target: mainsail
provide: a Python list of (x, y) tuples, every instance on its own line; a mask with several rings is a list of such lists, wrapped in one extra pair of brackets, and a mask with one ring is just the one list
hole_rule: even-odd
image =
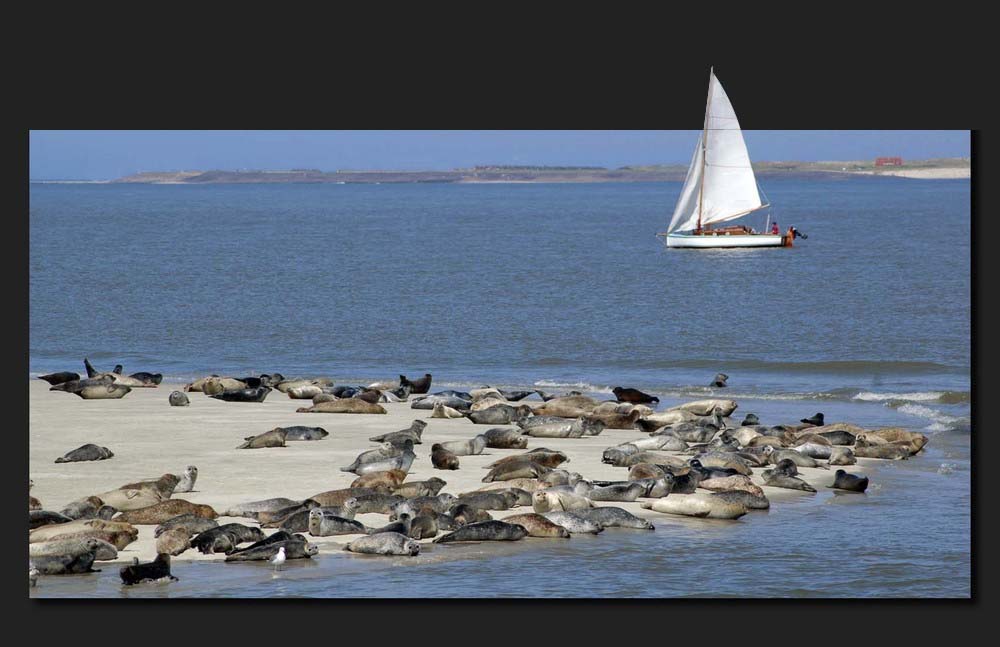
[(728, 97), (713, 72), (710, 79), (704, 130), (699, 140), (669, 227), (667, 232), (693, 230), (705, 225), (734, 219), (763, 207), (746, 147), (737, 118)]

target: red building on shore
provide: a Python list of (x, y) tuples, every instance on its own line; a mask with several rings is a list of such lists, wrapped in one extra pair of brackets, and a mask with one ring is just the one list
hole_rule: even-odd
[(903, 162), (901, 157), (878, 157), (875, 161), (875, 167), (886, 166), (901, 166)]

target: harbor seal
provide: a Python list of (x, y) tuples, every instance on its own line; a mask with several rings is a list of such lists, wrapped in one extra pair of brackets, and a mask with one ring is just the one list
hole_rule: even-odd
[(532, 506), (535, 512), (542, 513), (553, 511), (571, 511), (590, 508), (592, 505), (591, 501), (586, 497), (572, 492), (560, 491), (549, 489), (537, 490), (532, 493)]
[(289, 426), (291, 427), (276, 428), (285, 431), (285, 441), (310, 441), (321, 440), (329, 436), (329, 432), (320, 427), (296, 426)]
[(406, 477), (406, 473), (401, 470), (389, 470), (385, 471), (371, 472), (360, 476), (352, 482), (350, 487), (354, 488), (359, 487), (383, 487), (392, 490), (394, 490), (402, 484)]
[(506, 523), (502, 521), (492, 520), (468, 524), (451, 532), (434, 539), (432, 543), (445, 543), (471, 541), (514, 541), (522, 539), (529, 534), (525, 527), (517, 524)]
[(320, 394), (323, 393), (322, 387), (314, 384), (304, 384), (300, 385), (297, 385), (286, 388), (285, 393), (290, 399), (311, 399)]
[(777, 487), (815, 493), (816, 491), (809, 483), (797, 477), (777, 472), (773, 470), (764, 470), (761, 475), (765, 486)]
[(860, 476), (848, 473), (844, 470), (838, 469), (835, 473), (833, 484), (828, 487), (843, 490), (863, 493), (868, 488), (869, 480), (867, 476)]
[(672, 407), (667, 411), (687, 411), (699, 416), (708, 416), (713, 414), (716, 408), (720, 409), (721, 416), (728, 417), (735, 411), (738, 406), (736, 402), (732, 400), (720, 399), (705, 399), (685, 403)]
[(58, 512), (41, 510), (29, 511), (29, 530), (48, 525), (65, 523), (73, 521), (73, 519)]
[(338, 413), (361, 414), (386, 414), (387, 412), (381, 405), (367, 402), (363, 400), (355, 398), (347, 398), (329, 402), (324, 402), (316, 404), (311, 407), (303, 407), (296, 410), (296, 412), (305, 413)]
[(466, 416), (475, 424), (508, 425), (532, 415), (532, 409), (527, 405), (523, 405), (515, 406), (502, 404), (498, 404), (483, 410), (477, 411), (470, 411)]
[(830, 465), (852, 465), (857, 463), (854, 452), (850, 447), (840, 446), (836, 446), (832, 448), (828, 463)]
[(217, 512), (210, 505), (197, 504), (181, 499), (170, 499), (148, 507), (139, 509), (122, 512), (113, 519), (113, 521), (128, 523), (135, 525), (157, 525), (183, 514), (193, 514), (210, 519), (218, 518)]
[(164, 532), (171, 530), (180, 530), (191, 536), (195, 535), (210, 529), (218, 527), (219, 523), (213, 519), (207, 519), (191, 513), (177, 516), (167, 520), (156, 527), (154, 531), (154, 537), (157, 537)]
[(727, 387), (727, 381), (729, 376), (723, 373), (718, 373), (709, 385), (709, 386), (719, 388)]
[(484, 484), (496, 481), (505, 481), (513, 479), (528, 478), (540, 478), (552, 470), (552, 469), (533, 461), (518, 461), (514, 462), (502, 463), (496, 467), (492, 468), (488, 474), (481, 480)]
[(411, 528), (411, 515), (408, 513), (400, 513), (396, 518), (386, 525), (378, 528), (368, 528), (366, 532), (370, 535), (391, 532), (398, 533), (409, 537)]
[(319, 537), (353, 534), (367, 534), (368, 530), (363, 524), (355, 520), (332, 515), (327, 515), (317, 508), (308, 512), (308, 534)]
[(209, 396), (215, 399), (230, 402), (241, 402), (262, 403), (272, 390), (270, 387), (262, 386), (255, 388), (248, 388), (232, 390), (228, 390)]
[(96, 518), (100, 510), (104, 507), (104, 503), (99, 497), (93, 496), (88, 496), (72, 502), (63, 508), (59, 513), (73, 520)]
[(446, 419), (455, 419), (464, 417), (463, 413), (451, 407), (447, 406), (439, 402), (434, 404), (432, 412), (431, 418)]
[(800, 420), (800, 422), (811, 426), (815, 426), (819, 427), (824, 426), (824, 414), (818, 411), (815, 415), (809, 418), (804, 418)]
[(415, 556), (420, 553), (420, 544), (406, 536), (395, 532), (386, 532), (362, 537), (346, 544), (344, 550), (355, 553), (376, 555)]
[(590, 414), (590, 418), (600, 420), (606, 429), (633, 429), (636, 422), (640, 419), (642, 412), (638, 410), (634, 410), (627, 414), (617, 413), (609, 413), (605, 414), (595, 413)]
[(39, 376), (39, 378), (47, 382), (52, 386), (72, 381), (80, 381), (80, 374), (73, 372), (65, 372), (58, 372)]
[(730, 503), (742, 505), (749, 510), (765, 510), (770, 508), (769, 500), (762, 493), (758, 495), (746, 490), (726, 490), (714, 493), (717, 497)]
[(225, 562), (248, 561), (269, 561), (277, 555), (280, 549), (284, 547), (286, 559), (307, 559), (319, 553), (318, 547), (310, 543), (299, 535), (290, 535), (291, 539), (281, 539), (277, 541), (270, 541), (264, 540), (248, 547), (229, 554), (225, 557)]
[(115, 456), (108, 448), (89, 443), (67, 453), (63, 456), (56, 459), (54, 463), (60, 463), (105, 460)]
[(432, 380), (432, 376), (430, 373), (426, 373), (423, 377), (412, 381), (407, 379), (405, 375), (399, 375), (399, 383), (401, 387), (409, 387), (412, 394), (425, 394), (429, 392)]
[(617, 386), (612, 389), (612, 393), (616, 396), (618, 402), (626, 402), (634, 404), (638, 404), (659, 403), (659, 399), (655, 396), (651, 396), (643, 392), (633, 388), (625, 388)]
[(280, 428), (276, 428), (272, 430), (255, 436), (246, 437), (244, 443), (235, 448), (239, 449), (271, 448), (276, 447), (285, 447), (286, 432)]
[(421, 440), (422, 434), (427, 425), (425, 421), (417, 419), (412, 422), (410, 427), (406, 429), (369, 438), (373, 442), (393, 442), (395, 445), (397, 440), (404, 440), (409, 437), (416, 444), (421, 444)]
[(152, 562), (140, 564), (136, 557), (134, 564), (120, 569), (119, 574), (124, 585), (129, 586), (137, 584), (152, 582), (175, 582), (179, 579), (170, 573), (170, 555), (164, 554), (158, 554)]
[[(199, 533), (190, 540), (190, 546), (196, 549), (203, 554), (226, 553), (234, 552), (240, 543), (258, 542), (266, 538), (263, 531), (257, 528), (236, 523), (231, 523), (207, 529)], [(177, 528), (173, 532), (187, 530), (184, 528)]]
[[(362, 468), (369, 465), (380, 465), (386, 461), (402, 456), (407, 453), (413, 454), (412, 449), (413, 445), (412, 441), (407, 440), (402, 447), (397, 447), (391, 443), (385, 442), (375, 449), (365, 451), (358, 455), (354, 461), (349, 465), (340, 468), (340, 471), (349, 472), (353, 472), (359, 475), (369, 472), (382, 471), (388, 471), (383, 469), (367, 469), (363, 471), (358, 471)], [(408, 472), (408, 466), (401, 471)]]
[(71, 554), (41, 555), (31, 558), (31, 563), (39, 575), (59, 575), (97, 572), (101, 569), (93, 569), (94, 553), (87, 551)]
[(592, 521), (574, 512), (556, 511), (549, 511), (540, 514), (545, 518), (551, 522), (565, 529), (571, 534), (598, 534), (604, 531), (604, 526), (598, 522)]
[(162, 533), (157, 537), (155, 546), (157, 554), (167, 554), (172, 556), (176, 556), (182, 553), (191, 547), (190, 537), (184, 529), (172, 529)]
[(593, 501), (610, 501), (633, 502), (645, 493), (647, 488), (635, 482), (632, 482), (626, 485), (612, 485), (604, 487), (594, 487), (588, 493), (586, 497)]
[(760, 424), (759, 418), (756, 414), (752, 413), (747, 413), (744, 418), (741, 422), (741, 426), (755, 426)]
[(733, 503), (714, 494), (676, 494), (650, 502), (642, 502), (640, 507), (663, 513), (713, 519), (735, 520), (747, 514), (747, 508), (740, 503)]
[(517, 422), (523, 434), (534, 437), (559, 438), (578, 438), (584, 436), (597, 436), (605, 429), (605, 423), (601, 420), (588, 414), (578, 418), (564, 418), (556, 416), (536, 416), (521, 420)]
[(101, 385), (86, 386), (74, 392), (76, 395), (85, 400), (112, 399), (119, 399), (131, 392), (131, 387), (113, 383)]
[(34, 530), (29, 530), (29, 543), (33, 543), (58, 539), (85, 539), (91, 537), (96, 537), (114, 545), (119, 551), (138, 539), (138, 529), (131, 524), (95, 519), (71, 521), (67, 523), (44, 526)]
[(168, 399), (170, 406), (190, 406), (190, 401), (187, 395), (180, 391), (172, 391), (169, 396)]
[(649, 530), (655, 530), (655, 526), (649, 521), (618, 507), (605, 506), (573, 511), (571, 514), (600, 525), (605, 528), (619, 528)]
[(94, 537), (82, 539), (59, 539), (29, 544), (29, 558), (45, 555), (77, 555), (86, 552), (94, 553), (94, 561), (108, 561), (117, 559), (118, 551), (116, 547), (108, 542)]
[(484, 469), (491, 469), (502, 465), (520, 462), (533, 462), (551, 468), (555, 468), (564, 463), (569, 462), (569, 458), (564, 452), (552, 450), (545, 448), (537, 448), (526, 453), (509, 456), (503, 458), (484, 466)]
[(447, 484), (444, 480), (436, 477), (432, 477), (423, 481), (415, 481), (407, 483), (403, 483), (393, 488), (393, 494), (409, 498), (413, 498), (427, 496), (437, 496), (442, 488)]
[(529, 537), (546, 538), (570, 538), (570, 532), (565, 528), (548, 519), (542, 515), (537, 513), (525, 513), (508, 516), (504, 518), (504, 522), (520, 525), (526, 529)]
[(124, 488), (105, 492), (95, 495), (104, 502), (104, 503), (120, 511), (135, 510), (151, 506), (163, 501), (165, 499), (160, 494), (152, 490), (136, 488)]
[(528, 439), (523, 434), (521, 429), (499, 427), (487, 430), (483, 435), (486, 439), (488, 448), (515, 449), (525, 449), (528, 444)]
[(245, 382), (229, 377), (210, 377), (204, 379), (201, 383), (201, 392), (209, 396), (218, 395), (230, 391), (241, 391), (249, 388)]
[(431, 448), (431, 461), (434, 468), (446, 470), (456, 470), (460, 468), (458, 457), (452, 452), (446, 449), (440, 444), (434, 444)]
[[(294, 500), (282, 497), (274, 498), (234, 505), (223, 512), (223, 516), (236, 517), (243, 517), (256, 519), (261, 512), (275, 512), (293, 506), (302, 504), (303, 500)], [(348, 494), (345, 499), (351, 494)]]
[(183, 493), (192, 492), (198, 476), (198, 467), (191, 465), (186, 467), (184, 472), (179, 482), (172, 492), (174, 493)]
[(435, 537), (439, 532), (439, 528), (436, 517), (433, 513), (429, 514), (420, 514), (413, 518), (410, 525), (409, 538), (417, 540)]

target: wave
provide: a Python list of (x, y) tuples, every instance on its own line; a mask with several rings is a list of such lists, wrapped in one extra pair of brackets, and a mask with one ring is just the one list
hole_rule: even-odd
[(825, 361), (771, 361), (751, 359), (687, 359), (664, 361), (660, 360), (630, 361), (629, 366), (646, 369), (704, 369), (712, 371), (732, 372), (740, 370), (771, 372), (850, 375), (895, 374), (969, 374), (969, 367), (958, 366), (926, 361), (881, 361), (859, 360)]
[(924, 429), (931, 432), (946, 431), (971, 431), (971, 418), (964, 416), (953, 416), (920, 404), (908, 403), (897, 407), (898, 412), (926, 419), (931, 423)]
[(898, 403), (901, 405), (907, 402), (933, 402), (943, 404), (963, 404), (971, 402), (971, 393), (963, 391), (937, 391), (902, 393), (877, 393), (864, 391), (855, 395), (852, 399), (865, 401)]
[(608, 386), (599, 386), (584, 382), (562, 382), (551, 380), (537, 380), (532, 385), (537, 387), (560, 388), (568, 388), (591, 393), (612, 393), (612, 388)]

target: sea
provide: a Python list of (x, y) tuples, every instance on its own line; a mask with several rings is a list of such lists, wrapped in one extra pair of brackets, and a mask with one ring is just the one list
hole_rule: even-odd
[[(597, 538), (470, 548), (458, 558), (422, 560), (318, 558), (290, 563), (278, 578), (265, 567), (174, 562), (175, 584), (124, 588), (112, 567), (99, 574), (48, 578), (37, 596), (222, 597), (969, 597), (971, 593), (971, 354), (970, 181), (851, 176), (843, 179), (763, 178), (772, 209), (744, 219), (759, 230), (774, 221), (807, 234), (790, 249), (668, 250), (654, 234), (666, 230), (681, 183), (521, 184), (231, 185), (32, 184), (30, 188), (30, 377), (61, 370), (81, 371), (84, 356), (99, 367), (163, 373), (165, 382), (183, 382), (206, 374), (324, 376), (348, 385), (432, 373), (435, 389), (489, 385), (563, 392), (573, 389), (607, 399), (613, 386), (637, 387), (669, 403), (710, 396), (729, 396), (765, 421), (793, 422), (816, 413), (865, 426), (903, 426), (931, 437), (921, 455), (872, 468), (872, 486), (863, 496), (829, 491), (778, 506), (746, 523), (669, 524), (653, 533), (608, 530)], [(726, 389), (707, 386), (719, 371), (730, 376)]]

